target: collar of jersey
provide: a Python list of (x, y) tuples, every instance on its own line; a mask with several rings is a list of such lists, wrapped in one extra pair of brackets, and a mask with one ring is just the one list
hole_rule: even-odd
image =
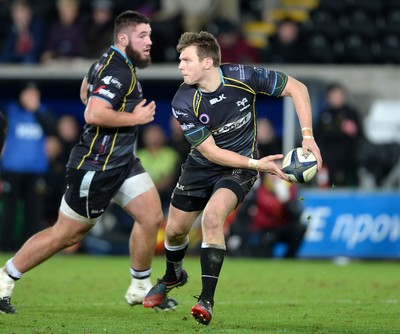
[[(225, 82), (221, 68), (219, 68), (219, 70), (221, 81), (224, 86)], [(197, 88), (198, 92), (202, 95), (203, 93), (200, 88)], [(218, 88), (216, 91), (217, 91), (220, 89)]]
[(129, 58), (124, 54), (117, 48), (113, 45), (112, 44), (111, 48), (116, 51), (124, 58), (129, 62), (129, 64), (133, 66), (133, 65)]

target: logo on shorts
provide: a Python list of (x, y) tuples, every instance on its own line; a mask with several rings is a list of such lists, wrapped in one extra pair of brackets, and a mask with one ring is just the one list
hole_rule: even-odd
[(91, 210), (91, 214), (99, 214), (100, 212), (100, 214), (104, 213), (105, 209), (104, 208), (99, 210), (95, 209)]

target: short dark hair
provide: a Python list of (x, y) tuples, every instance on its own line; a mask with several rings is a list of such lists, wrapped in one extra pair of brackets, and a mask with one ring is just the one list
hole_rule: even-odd
[(215, 37), (211, 33), (204, 31), (199, 32), (186, 32), (182, 34), (176, 48), (179, 54), (186, 48), (193, 45), (197, 47), (197, 54), (200, 60), (210, 57), (213, 61), (215, 67), (220, 66), (221, 62), (221, 54), (220, 47)]
[(126, 29), (130, 27), (134, 27), (139, 24), (150, 24), (150, 19), (143, 15), (135, 11), (132, 10), (128, 10), (123, 12), (117, 16), (114, 22), (114, 40), (116, 43), (118, 34), (120, 34), (122, 30)]

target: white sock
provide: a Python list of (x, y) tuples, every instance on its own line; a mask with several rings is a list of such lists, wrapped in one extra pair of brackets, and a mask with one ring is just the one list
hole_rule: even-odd
[(9, 276), (15, 280), (16, 280), (20, 279), (23, 275), (23, 273), (22, 273), (17, 270), (12, 262), (12, 258), (6, 262), (5, 268)]
[(132, 268), (130, 268), (130, 271), (132, 278), (139, 279), (144, 279), (150, 277), (152, 269), (150, 268), (146, 270), (138, 271)]

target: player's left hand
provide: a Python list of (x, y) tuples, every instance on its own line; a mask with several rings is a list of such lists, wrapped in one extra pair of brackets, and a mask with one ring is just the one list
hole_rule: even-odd
[(318, 146), (315, 141), (314, 138), (303, 138), (302, 145), (303, 154), (307, 155), (307, 152), (312, 152), (316, 158), (317, 160), (317, 170), (319, 171), (322, 167), (323, 162), (319, 147)]

